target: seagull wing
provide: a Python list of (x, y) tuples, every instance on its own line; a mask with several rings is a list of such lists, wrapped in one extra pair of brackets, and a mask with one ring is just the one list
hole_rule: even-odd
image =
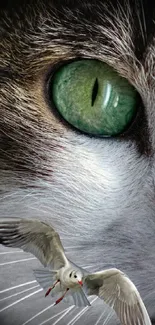
[(11, 247), (20, 248), (27, 252), (29, 252), (36, 256), (44, 266), (50, 266), (55, 270), (66, 265), (68, 261), (65, 255), (63, 247), (59, 236), (57, 232), (49, 225), (43, 222), (35, 220), (21, 219), (15, 219), (13, 218), (8, 221), (5, 218), (4, 221), (0, 221), (0, 243), (6, 246)]
[(80, 289), (71, 289), (69, 290), (67, 295), (64, 297), (63, 302), (69, 304), (74, 305), (78, 307), (82, 307), (91, 306), (91, 305), (85, 293), (82, 288), (78, 288)]
[(151, 325), (151, 322), (148, 313), (138, 291), (135, 286), (132, 282), (124, 273), (117, 269), (111, 269), (100, 272), (96, 272), (96, 273), (85, 276), (83, 280), (87, 289), (88, 295), (98, 295), (102, 299), (110, 306), (114, 309), (117, 315), (120, 320), (122, 325)]

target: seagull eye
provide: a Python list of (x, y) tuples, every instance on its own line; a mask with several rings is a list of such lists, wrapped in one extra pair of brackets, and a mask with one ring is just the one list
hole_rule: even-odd
[(76, 274), (75, 276), (74, 274), (74, 278), (77, 278)]

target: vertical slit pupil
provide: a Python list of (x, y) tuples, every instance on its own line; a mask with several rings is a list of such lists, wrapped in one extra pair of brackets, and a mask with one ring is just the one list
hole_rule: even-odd
[(91, 105), (93, 106), (95, 102), (98, 92), (98, 86), (99, 88), (98, 79), (96, 78), (93, 88), (92, 93), (92, 104)]

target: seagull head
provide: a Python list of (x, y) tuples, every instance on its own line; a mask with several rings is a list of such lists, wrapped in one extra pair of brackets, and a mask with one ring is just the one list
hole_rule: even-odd
[(72, 282), (74, 284), (79, 284), (81, 286), (83, 285), (82, 278), (83, 276), (81, 272), (79, 271), (73, 270), (69, 272), (69, 278), (70, 282)]

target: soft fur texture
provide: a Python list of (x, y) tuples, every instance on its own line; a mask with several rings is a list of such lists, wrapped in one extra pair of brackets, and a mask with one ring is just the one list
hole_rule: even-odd
[[(13, 4), (5, 3), (1, 9), (0, 26), (0, 155), (0, 217), (19, 216), (47, 220), (59, 231), (64, 244), (74, 248), (68, 254), (73, 261), (83, 266), (90, 266), (91, 271), (111, 267), (118, 267), (129, 275), (141, 293), (151, 318), (155, 319), (155, 156), (155, 46), (155, 27), (153, 22), (155, 9), (151, 3), (140, 0), (134, 1), (66, 0), (41, 1), (21, 1)], [(141, 98), (136, 119), (130, 129), (120, 137), (112, 138), (99, 138), (80, 133), (60, 118), (50, 103), (47, 88), (48, 76), (53, 73), (56, 66), (69, 60), (82, 57), (98, 59), (109, 64), (132, 83), (139, 93)], [(84, 324), (95, 324), (95, 315), (101, 315), (102, 303), (92, 316), (85, 318)], [(111, 317), (109, 324), (115, 324)]]

